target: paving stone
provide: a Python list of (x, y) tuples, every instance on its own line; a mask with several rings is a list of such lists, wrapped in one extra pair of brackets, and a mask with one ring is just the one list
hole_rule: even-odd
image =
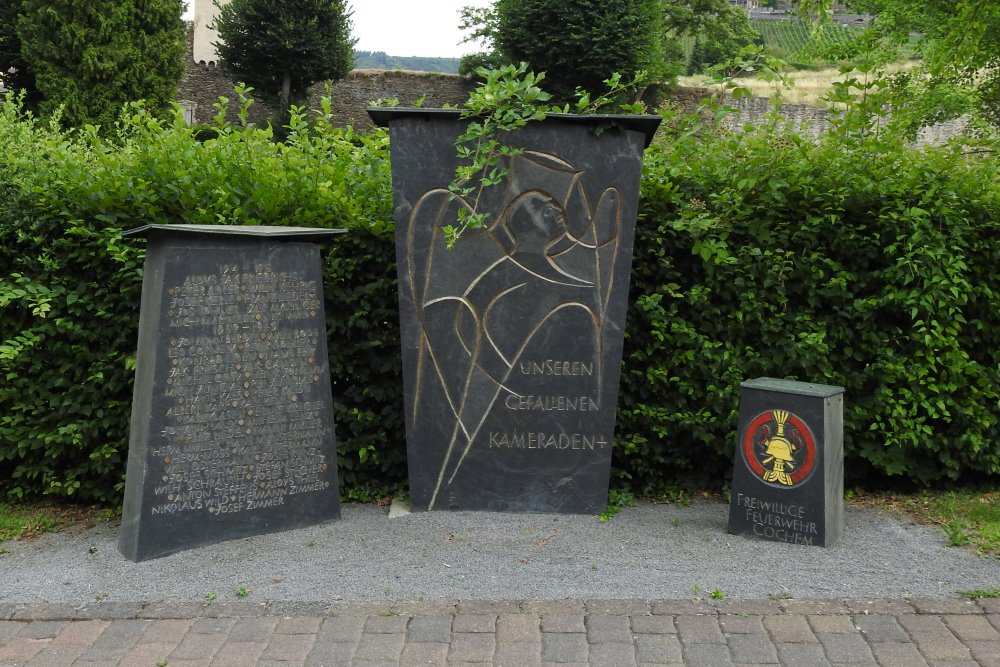
[(30, 604), (16, 609), (12, 615), (11, 620), (40, 621), (71, 620), (75, 614), (75, 610), (71, 605), (59, 604), (40, 603), (38, 604)]
[(134, 645), (150, 623), (150, 621), (136, 619), (134, 620), (119, 620), (111, 621), (101, 634), (93, 643), (93, 647), (112, 648), (129, 648)]
[(451, 628), (453, 620), (453, 616), (419, 616), (411, 619), (408, 629), (408, 641), (419, 643), (449, 643), (451, 639)]
[(592, 615), (631, 615), (646, 614), (650, 613), (650, 605), (648, 601), (644, 600), (592, 600), (585, 601), (586, 613)]
[(313, 635), (317, 634), (325, 619), (321, 617), (309, 616), (303, 617), (288, 617), (280, 619), (274, 629), (274, 634), (309, 634)]
[(172, 643), (176, 645), (180, 643), (195, 621), (188, 619), (161, 619), (150, 622), (149, 624), (138, 638), (136, 642), (140, 644), (147, 643)]
[(587, 631), (584, 622), (584, 616), (580, 615), (567, 615), (560, 614), (556, 615), (543, 615), (541, 619), (541, 628), (544, 633), (583, 633)]
[(152, 603), (143, 606), (142, 610), (137, 614), (137, 618), (144, 619), (195, 619), (204, 616), (207, 605), (198, 603), (189, 603), (185, 604), (173, 603)]
[(719, 615), (754, 615), (760, 616), (781, 613), (782, 610), (780, 605), (777, 601), (769, 600), (724, 600), (716, 603), (716, 610)]
[(190, 660), (211, 659), (226, 640), (225, 634), (186, 634), (170, 656), (171, 661), (182, 660)]
[(854, 617), (854, 623), (861, 631), (866, 641), (870, 642), (905, 642), (910, 641), (909, 635), (899, 624), (895, 617), (890, 615), (859, 615)]
[(406, 667), (411, 667), (431, 665), (443, 665), (446, 661), (449, 647), (447, 643), (433, 643), (429, 642), (419, 643), (412, 643), (408, 642), (404, 645), (399, 664)]
[(801, 600), (795, 599), (787, 599), (779, 602), (781, 608), (785, 613), (792, 614), (812, 615), (833, 614), (845, 614), (850, 613), (847, 607), (842, 601), (836, 600), (806, 599)]
[(278, 619), (272, 618), (241, 618), (236, 620), (227, 637), (227, 642), (259, 642), (267, 639), (271, 635), (278, 623)]
[(907, 642), (873, 642), (869, 646), (877, 662), (884, 667), (926, 667), (927, 663), (917, 648), (915, 644)]
[(727, 644), (729, 648), (731, 659), (735, 663), (773, 664), (779, 662), (774, 645), (765, 634), (735, 634), (727, 637)]
[(359, 616), (366, 617), (370, 615), (391, 615), (392, 604), (385, 602), (335, 602), (328, 606), (328, 615), (338, 617), (342, 617)]
[(51, 639), (37, 639), (18, 636), (5, 643), (0, 649), (0, 663), (26, 663), (51, 644)]
[(329, 615), (331, 608), (330, 603), (317, 601), (309, 602), (277, 601), (273, 601), (265, 604), (266, 615), (274, 617), (317, 617), (322, 618)]
[(544, 661), (541, 663), (541, 667), (591, 667), (590, 662), (562, 662)]
[(925, 615), (900, 616), (898, 620), (918, 647), (920, 651), (929, 662), (953, 660), (967, 660), (970, 656), (968, 649), (954, 636), (943, 622), (938, 617)]
[(454, 615), (457, 611), (457, 607), (458, 601), (451, 599), (441, 599), (443, 600), (421, 601), (402, 601), (393, 603), (392, 608), (392, 612), (397, 615), (422, 616), (437, 616)]
[[(980, 598), (977, 603), (987, 614), (1000, 614), (1000, 597), (996, 598)], [(0, 618), (2, 618), (2, 605), (0, 605)]]
[(589, 643), (613, 642), (632, 643), (633, 637), (629, 617), (620, 615), (609, 616), (601, 615), (589, 615), (584, 619)]
[(982, 667), (1000, 667), (1000, 642), (983, 642), (971, 641), (966, 644), (970, 651), (972, 658), (978, 662)]
[(96, 602), (77, 607), (74, 611), (74, 620), (106, 620), (129, 619), (137, 618), (143, 607), (143, 603), (131, 602)]
[(0, 621), (7, 621), (12, 620), (15, 613), (26, 605), (15, 603), (6, 603), (0, 602)]
[(213, 617), (199, 619), (193, 622), (190, 627), (190, 632), (196, 634), (228, 634), (236, 623), (236, 619), (230, 618), (224, 618)]
[(984, 667), (974, 660), (968, 659), (966, 660), (933, 660), (928, 663), (931, 667)]
[(693, 644), (684, 646), (683, 650), (684, 664), (690, 667), (726, 667), (733, 664), (727, 646), (718, 644)]
[(853, 634), (858, 632), (858, 628), (855, 625), (852, 617), (848, 615), (808, 615), (807, 620), (814, 633), (818, 633), (822, 632), (831, 633)]
[(504, 613), (520, 613), (521, 609), (518, 601), (509, 600), (489, 601), (466, 600), (457, 602), (457, 614), (489, 614), (498, 615)]
[(18, 634), (26, 622), (22, 622), (6, 620), (0, 620), (0, 643), (4, 642)]
[[(172, 660), (168, 658), (178, 645), (174, 642), (167, 642), (163, 643), (150, 643), (136, 644), (121, 655), (121, 665), (156, 665), (165, 662), (174, 666), (179, 660)], [(85, 658), (89, 652), (85, 652), (80, 658)]]
[(797, 614), (793, 615), (774, 615), (762, 617), (763, 625), (775, 643), (814, 643), (818, 642), (805, 617)]
[(494, 666), (499, 667), (534, 667), (540, 665), (542, 646), (540, 640), (536, 642), (510, 642), (498, 641), (494, 658)]
[(585, 607), (583, 601), (577, 600), (541, 600), (539, 601), (524, 601), (521, 605), (521, 611), (525, 613), (534, 613), (540, 615), (568, 615), (573, 616), (578, 615), (582, 617), (585, 613)]
[(71, 667), (85, 650), (83, 646), (57, 645), (50, 645), (35, 655), (27, 664), (30, 667)]
[(658, 663), (662, 664), (682, 662), (682, 647), (678, 636), (670, 634), (658, 635), (645, 634), (636, 636), (634, 644), (637, 661), (641, 663)]
[[(233, 600), (231, 601), (217, 601), (205, 606), (203, 615), (207, 617), (243, 618), (250, 617), (261, 617), (269, 614), (270, 604), (263, 602), (253, 602), (245, 600)], [(285, 615), (281, 610), (275, 610), (274, 615)], [(270, 603), (273, 604), (282, 604), (280, 603)]]
[(747, 616), (725, 615), (720, 615), (718, 619), (720, 628), (724, 634), (765, 634), (766, 632), (763, 625), (762, 618), (755, 615)]
[(398, 634), (405, 635), (408, 624), (410, 620), (409, 616), (368, 616), (364, 626), (364, 633), (369, 634)]
[(1000, 641), (1000, 632), (989, 622), (985, 616), (977, 615), (942, 615), (942, 620), (957, 638), (963, 641)]
[(305, 665), (320, 667), (325, 667), (345, 665), (351, 665), (355, 656), (355, 650), (356, 644), (350, 643), (322, 643), (317, 641), (310, 653), (305, 660)]
[(496, 627), (496, 637), (498, 644), (505, 642), (528, 643), (541, 643), (540, 617), (533, 613), (523, 613), (521, 614), (502, 614), (497, 618)]
[(453, 628), (448, 657), (448, 662), (488, 662), (492, 661), (496, 646), (495, 638), (492, 633), (474, 632), (455, 632)]
[(542, 661), (563, 663), (570, 662), (579, 662), (586, 663), (588, 659), (589, 647), (585, 635), (574, 633), (555, 633), (543, 632), (542, 637)]
[(382, 661), (396, 661), (401, 654), (405, 637), (401, 634), (363, 634), (355, 654), (355, 660), (375, 662)]
[(650, 603), (651, 613), (655, 615), (716, 615), (717, 612), (713, 606), (703, 600), (655, 600)]
[(315, 636), (306, 634), (274, 634), (268, 641), (265, 649), (260, 659), (264, 660), (287, 661), (303, 661), (309, 656), (316, 641)]
[(633, 633), (640, 634), (676, 634), (677, 630), (672, 617), (660, 615), (633, 615), (630, 620)]
[(909, 614), (915, 613), (916, 610), (904, 599), (850, 599), (843, 602), (851, 614), (886, 614), (890, 615)]
[(822, 645), (818, 643), (775, 643), (781, 665), (819, 667), (827, 667), (831, 664), (826, 657)]
[(618, 642), (607, 642), (591, 645), (590, 648), (590, 661), (592, 665), (599, 665), (603, 667), (637, 667), (635, 654), (635, 650), (632, 643)]
[[(352, 643), (356, 645), (360, 639), (367, 617), (354, 616), (346, 617), (332, 617), (326, 618), (317, 634), (317, 641), (332, 643)], [(450, 617), (448, 620), (450, 625)]]
[(972, 600), (952, 598), (911, 598), (909, 601), (919, 614), (983, 614), (983, 609)]
[(863, 637), (859, 634), (821, 633), (816, 633), (819, 640), (823, 646), (827, 657), (831, 663), (851, 663), (874, 662), (874, 657)]
[(68, 621), (61, 620), (57, 621), (37, 621), (24, 624), (17, 636), (31, 639), (52, 639), (64, 628), (68, 625)]
[(685, 615), (676, 617), (675, 622), (680, 640), (686, 646), (694, 644), (725, 644), (717, 616), (693, 616)]
[(211, 667), (243, 667), (256, 664), (267, 646), (267, 642), (259, 641), (237, 641), (227, 640), (220, 648), (212, 660)]
[(496, 631), (497, 614), (464, 614), (460, 613), (453, 618), (452, 631), (456, 633), (492, 633)]

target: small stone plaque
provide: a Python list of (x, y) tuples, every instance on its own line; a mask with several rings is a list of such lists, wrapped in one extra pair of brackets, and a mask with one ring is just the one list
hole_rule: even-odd
[(316, 242), (340, 231), (293, 228), (178, 225), (153, 225), (126, 233), (148, 238), (139, 328), (139, 338), (120, 551), (133, 561), (155, 558), (200, 545), (298, 527), (339, 518), (339, 500), (331, 388), (328, 366), (320, 255)]
[(842, 536), (844, 517), (843, 479), (843, 388), (771, 378), (760, 378), (742, 383), (738, 437), (734, 466), (728, 532), (767, 540), (806, 545), (830, 546)]

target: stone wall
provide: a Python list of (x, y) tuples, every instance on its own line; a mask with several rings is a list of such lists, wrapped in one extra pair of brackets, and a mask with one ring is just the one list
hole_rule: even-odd
[[(321, 96), (330, 95), (334, 124), (345, 126), (351, 124), (358, 129), (371, 128), (372, 124), (365, 110), (374, 100), (396, 98), (402, 106), (412, 105), (423, 96), (423, 107), (434, 108), (445, 104), (460, 105), (467, 97), (473, 85), (463, 77), (450, 74), (376, 70), (353, 70), (346, 78), (331, 85), (317, 84), (310, 89), (307, 104), (308, 109), (318, 109)], [(186, 70), (177, 99), (193, 103), (195, 123), (209, 123), (217, 111), (212, 106), (221, 95), (230, 99), (228, 118), (233, 123), (236, 119), (237, 105), (234, 100), (233, 83), (220, 68), (195, 63), (189, 55)], [(787, 104), (782, 106), (781, 113), (786, 122), (807, 136), (816, 137), (828, 129), (832, 112), (812, 106)], [(732, 127), (761, 125), (771, 108), (767, 98), (751, 98), (732, 102), (739, 112), (725, 121)], [(967, 122), (959, 119), (922, 130), (917, 144), (938, 144), (961, 132)], [(676, 88), (666, 101), (686, 111), (693, 111), (701, 100), (711, 94), (705, 88)], [(274, 111), (257, 100), (253, 105), (251, 117), (255, 122), (264, 123)]]
[(438, 108), (446, 104), (458, 105), (466, 100), (473, 86), (469, 81), (462, 77), (450, 74), (376, 70), (354, 70), (343, 80), (331, 85), (328, 94), (325, 84), (318, 84), (311, 89), (307, 106), (311, 109), (318, 109), (320, 96), (330, 94), (335, 124), (342, 125), (352, 124), (357, 128), (373, 127), (365, 109), (375, 100), (397, 98), (402, 106), (412, 106), (419, 98), (424, 97), (423, 106), (429, 108)]
[[(239, 105), (234, 90), (234, 82), (228, 74), (216, 66), (196, 63), (192, 56), (192, 48), (194, 32), (194, 25), (190, 23), (187, 35), (188, 45), (187, 56), (185, 60), (185, 71), (180, 82), (177, 95), (178, 102), (189, 112), (192, 124), (205, 124), (211, 122), (217, 112), (213, 105), (218, 102), (220, 97), (226, 97), (229, 101), (227, 108), (227, 120), (233, 123), (237, 122)], [(265, 123), (273, 114), (273, 109), (256, 98), (251, 108), (251, 120), (258, 123)]]

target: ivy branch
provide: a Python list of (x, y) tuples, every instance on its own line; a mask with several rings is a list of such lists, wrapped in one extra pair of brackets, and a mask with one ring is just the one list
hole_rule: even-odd
[[(449, 200), (460, 202), (456, 224), (442, 226), (447, 246), (450, 250), (465, 231), (486, 227), (490, 214), (479, 209), (485, 190), (503, 182), (509, 172), (510, 158), (523, 153), (525, 149), (507, 145), (503, 140), (508, 134), (534, 120), (543, 120), (548, 113), (594, 114), (609, 106), (628, 113), (643, 113), (646, 107), (637, 99), (628, 100), (630, 95), (643, 88), (647, 74), (640, 70), (631, 82), (624, 82), (617, 72), (605, 81), (609, 91), (592, 99), (590, 93), (578, 88), (576, 92), (577, 102), (560, 107), (549, 103), (551, 96), (537, 85), (546, 75), (528, 71), (528, 65), (522, 62), (518, 65), (510, 65), (494, 70), (479, 67), (477, 74), (485, 81), (472, 92), (462, 108), (460, 118), (470, 120), (464, 132), (454, 143), (460, 163), (455, 170), (454, 179), (448, 186)], [(599, 134), (605, 126), (598, 126), (595, 130)]]
[(448, 186), (450, 200), (463, 203), (457, 214), (457, 226), (447, 225), (443, 227), (447, 247), (451, 249), (466, 230), (481, 228), (486, 225), (489, 214), (479, 210), (481, 200), (486, 189), (503, 182), (509, 170), (510, 157), (523, 153), (524, 149), (506, 145), (501, 140), (507, 133), (524, 126), (531, 120), (542, 120), (549, 111), (556, 110), (547, 103), (552, 97), (537, 85), (545, 75), (529, 72), (526, 62), (493, 70), (481, 68), (476, 72), (485, 81), (471, 93), (461, 112), (461, 118), (470, 120), (464, 132), (455, 142), (457, 155), (461, 162), (456, 168), (454, 180)]

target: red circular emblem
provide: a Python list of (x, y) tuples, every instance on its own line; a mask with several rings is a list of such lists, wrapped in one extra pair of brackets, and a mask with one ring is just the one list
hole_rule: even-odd
[(772, 486), (779, 488), (793, 488), (807, 480), (815, 468), (816, 458), (815, 442), (811, 431), (797, 415), (783, 410), (772, 410), (760, 414), (751, 421), (743, 434), (741, 450), (745, 463), (755, 476)]

